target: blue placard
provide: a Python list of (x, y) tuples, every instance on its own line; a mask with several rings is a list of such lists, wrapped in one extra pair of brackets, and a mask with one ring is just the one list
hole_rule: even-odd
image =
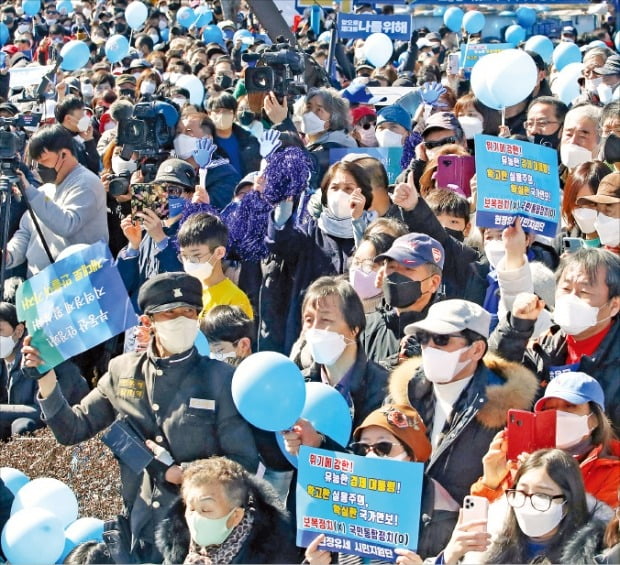
[(39, 371), (44, 373), (62, 362), (99, 344), (137, 324), (137, 318), (109, 249), (105, 243), (101, 242), (82, 249), (47, 267), (31, 278), (24, 281), (17, 291), (16, 304), (19, 319), (26, 321), (27, 329), (32, 338), (32, 345), (38, 349), (44, 362)]
[(416, 551), (418, 542), (423, 473), (424, 464), (356, 456), (351, 454), (306, 447), (301, 447), (298, 459), (299, 464), (296, 495), (297, 507), (297, 546), (306, 547), (320, 534), (325, 534), (326, 539), (321, 549), (362, 556), (394, 561), (398, 556), (393, 551), (398, 546)]
[(460, 45), (460, 52), (459, 67), (466, 70), (470, 70), (479, 59), (488, 54), (496, 53), (508, 49), (515, 48), (512, 44), (507, 43), (479, 44), (469, 43)]
[(480, 227), (502, 229), (513, 224), (516, 217), (521, 217), (523, 230), (550, 237), (555, 237), (560, 219), (560, 190), (556, 150), (533, 143), (478, 134), (475, 138), (475, 150), (477, 181), (476, 225)]
[(339, 161), (346, 155), (353, 154), (368, 155), (380, 161), (385, 168), (388, 176), (388, 180), (390, 184), (394, 184), (402, 169), (400, 162), (402, 157), (403, 147), (391, 147), (387, 148), (375, 147), (359, 147), (357, 148), (337, 148), (329, 150), (329, 159), (330, 165)]
[(341, 38), (359, 38), (366, 39), (370, 34), (377, 33), (383, 33), (389, 36), (393, 40), (409, 40), (411, 35), (411, 16), (407, 15), (386, 15), (339, 13), (337, 21), (338, 36)]

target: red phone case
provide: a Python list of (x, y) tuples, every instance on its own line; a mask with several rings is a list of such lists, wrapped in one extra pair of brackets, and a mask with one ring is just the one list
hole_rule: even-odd
[(459, 194), (466, 197), (471, 196), (470, 183), (471, 179), (475, 173), (475, 157), (467, 155), (443, 155), (438, 158), (438, 165), (436, 179), (436, 186), (440, 188), (453, 190)]
[(555, 447), (556, 425), (556, 410), (551, 410), (540, 412), (531, 412), (512, 409), (508, 411), (507, 424), (507, 440), (508, 444), (507, 457), (510, 460), (515, 460), (522, 452), (531, 453), (539, 449), (550, 448)]

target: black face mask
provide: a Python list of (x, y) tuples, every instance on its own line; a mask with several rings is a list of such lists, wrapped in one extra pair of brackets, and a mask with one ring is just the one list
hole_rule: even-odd
[(224, 89), (230, 88), (231, 87), (233, 82), (232, 78), (227, 75), (216, 75), (215, 78), (215, 83), (222, 87)]
[(405, 308), (410, 306), (418, 300), (422, 296), (421, 285), (421, 281), (414, 281), (400, 273), (394, 272), (384, 278), (382, 289), (385, 300), (391, 306), (397, 308)]
[(54, 184), (56, 183), (57, 173), (56, 169), (52, 167), (47, 167), (42, 165), (38, 165), (38, 172), (41, 179), (43, 183), (49, 183)]
[(556, 133), (547, 135), (539, 134), (534, 134), (532, 142), (537, 144), (555, 149), (557, 149), (559, 145), (560, 139), (557, 131)]
[(620, 137), (612, 133), (604, 140), (603, 147), (603, 158), (606, 162), (611, 164), (615, 163), (620, 162)]
[(447, 233), (451, 236), (458, 241), (463, 242), (464, 240), (464, 233), (461, 231), (455, 230), (448, 228), (444, 228)]
[(204, 64), (200, 62), (192, 66), (192, 71), (194, 75), (196, 75), (204, 68)]
[(127, 30), (127, 25), (122, 23), (116, 23), (114, 26), (115, 32), (118, 34), (125, 34)]
[(255, 115), (252, 111), (248, 110), (244, 110), (240, 112), (239, 112), (237, 116), (237, 119), (241, 125), (245, 126), (249, 126), (254, 120), (255, 119)]

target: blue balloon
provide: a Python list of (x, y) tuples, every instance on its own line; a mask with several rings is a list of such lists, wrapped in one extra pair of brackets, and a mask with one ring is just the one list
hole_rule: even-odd
[(63, 59), (60, 68), (65, 71), (74, 71), (80, 69), (86, 65), (90, 57), (90, 50), (87, 44), (80, 40), (71, 40), (62, 47), (60, 54)]
[(56, 8), (60, 14), (68, 15), (73, 14), (74, 10), (73, 3), (69, 0), (59, 0), (56, 5)]
[(547, 64), (551, 63), (554, 49), (553, 42), (547, 36), (541, 35), (537, 35), (529, 38), (525, 44), (525, 50), (534, 52), (541, 56), (544, 62)]
[(554, 49), (552, 57), (553, 64), (558, 71), (560, 71), (570, 63), (581, 62), (582, 56), (580, 49), (575, 43), (569, 42), (560, 42)]
[(131, 29), (136, 29), (140, 27), (145, 22), (148, 15), (148, 9), (144, 3), (135, 0), (128, 4), (125, 10), (125, 18), (128, 25)]
[(103, 542), (104, 521), (99, 519), (90, 517), (83, 517), (70, 524), (65, 530), (65, 542), (64, 549), (58, 562), (62, 562), (69, 552), (78, 545), (85, 542), (90, 541)]
[(162, 40), (164, 43), (168, 42), (170, 34), (170, 31), (168, 27), (159, 30), (160, 36)]
[(116, 63), (120, 61), (125, 57), (126, 57), (129, 51), (129, 40), (123, 35), (117, 34), (110, 37), (105, 44), (105, 53), (108, 60), (112, 63)]
[(6, 44), (10, 36), (10, 33), (8, 27), (2, 22), (0, 22), (0, 46), (2, 46)]
[(525, 39), (526, 33), (525, 29), (519, 25), (510, 25), (506, 30), (505, 35), (505, 39), (507, 43), (510, 43), (516, 47)]
[(288, 429), (297, 421), (303, 410), (306, 395), (305, 382), (300, 370), (289, 358), (279, 353), (266, 351), (253, 354), (241, 362), (235, 371), (231, 387), (233, 400), (238, 411), (248, 422), (261, 429), (269, 431), (278, 431)]
[(516, 10), (516, 15), (518, 24), (526, 28), (531, 27), (536, 22), (537, 16), (537, 11), (530, 7), (522, 6)]
[(193, 25), (198, 28), (201, 28), (209, 24), (213, 21), (213, 12), (205, 6), (199, 6), (195, 11), (196, 16), (196, 20)]
[(466, 13), (463, 18), (463, 27), (468, 34), (473, 34), (481, 32), (485, 25), (485, 15), (478, 11), (474, 10)]
[(620, 52), (620, 31), (617, 31), (614, 38), (614, 44), (616, 48), (617, 51)]
[[(324, 383), (310, 382), (306, 384), (306, 400), (300, 417), (309, 421), (317, 431), (327, 436), (344, 447), (348, 445), (352, 429), (352, 420), (349, 407), (343, 396), (334, 388)], [(297, 457), (288, 453), (284, 447), (282, 433), (276, 432), (276, 440), (286, 458), (297, 468)]]
[(206, 337), (202, 331), (199, 331), (195, 340), (194, 344), (199, 354), (208, 357), (210, 354), (210, 346), (208, 341)]
[(25, 15), (32, 16), (36, 15), (40, 11), (41, 7), (41, 0), (25, 0), (22, 4), (22, 8)]
[(196, 21), (196, 15), (194, 11), (191, 7), (185, 6), (178, 10), (176, 16), (176, 20), (179, 24), (187, 29)]
[(444, 24), (453, 32), (457, 32), (461, 30), (464, 14), (463, 10), (457, 7), (452, 6), (454, 7), (450, 7), (444, 12), (443, 17)]
[(11, 515), (12, 515), (24, 509), (39, 508), (45, 509), (53, 513), (60, 521), (63, 528), (67, 526), (77, 519), (78, 511), (78, 504), (76, 496), (67, 485), (56, 479), (42, 477), (44, 478), (37, 478), (29, 482), (20, 489), (15, 496), (11, 508)]
[(25, 474), (17, 469), (6, 467), (2, 467), (0, 470), (0, 477), (6, 486), (14, 496), (30, 479)]
[(222, 30), (216, 25), (210, 24), (205, 27), (202, 34), (202, 38), (205, 43), (212, 43), (212, 42), (221, 44), (223, 41), (223, 37)]
[(31, 564), (36, 565), (45, 565), (56, 562), (63, 550), (65, 541), (64, 532), (61, 521), (51, 512), (47, 509), (34, 507), (20, 510), (12, 515), (6, 524), (2, 532), (1, 543), (3, 551), (8, 561), (15, 565)]

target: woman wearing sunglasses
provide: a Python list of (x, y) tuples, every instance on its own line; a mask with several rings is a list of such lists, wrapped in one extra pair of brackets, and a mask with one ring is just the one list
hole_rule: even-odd
[[(429, 458), (431, 451), (431, 445), (426, 435), (426, 429), (420, 415), (410, 406), (387, 404), (369, 414), (358, 428), (353, 433), (354, 442), (349, 445), (349, 449), (356, 455), (402, 461), (424, 462)], [(313, 565), (325, 565), (332, 562), (332, 555), (329, 551), (318, 549), (325, 536), (319, 535), (307, 549), (305, 555), (307, 562)], [(397, 548), (396, 553), (400, 554), (395, 563), (400, 565), (411, 565), (422, 563), (422, 559), (413, 551)], [(361, 558), (347, 555), (345, 559), (348, 565), (357, 565), (363, 562)], [(339, 557), (338, 562), (344, 561)]]

